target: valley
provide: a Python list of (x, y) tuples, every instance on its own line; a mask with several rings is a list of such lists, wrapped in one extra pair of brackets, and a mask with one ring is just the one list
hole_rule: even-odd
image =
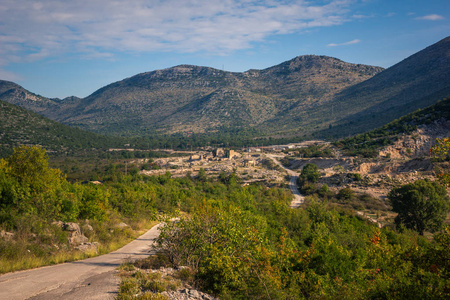
[[(429, 152), (436, 138), (450, 136), (450, 127), (447, 120), (423, 126), (410, 134), (400, 137), (393, 145), (382, 148), (376, 158), (366, 158), (345, 155), (342, 150), (324, 141), (309, 141), (284, 145), (276, 145), (264, 147), (250, 147), (237, 150), (211, 149), (184, 153), (182, 157), (163, 158), (152, 160), (152, 164), (158, 166), (153, 170), (141, 170), (140, 174), (150, 176), (159, 176), (169, 172), (175, 177), (181, 177), (190, 176), (197, 177), (203, 172), (203, 176), (220, 179), (221, 174), (235, 174), (241, 184), (245, 185), (258, 182), (268, 186), (286, 186), (291, 185), (291, 178), (295, 177), (294, 184), (303, 167), (308, 164), (318, 165), (321, 175), (318, 186), (326, 185), (330, 191), (336, 194), (343, 188), (350, 188), (357, 195), (365, 197), (363, 202), (352, 198), (345, 201), (331, 200), (336, 205), (342, 206), (374, 216), (384, 225), (394, 225), (393, 219), (396, 215), (391, 213), (391, 208), (386, 196), (392, 188), (413, 182), (420, 179), (435, 180), (437, 164), (432, 162)], [(331, 157), (302, 157), (296, 151), (309, 147), (323, 147), (331, 150)], [(293, 194), (292, 207), (299, 207), (305, 200), (305, 194), (298, 197), (293, 188)], [(139, 166), (148, 163), (147, 159), (127, 161), (130, 165)], [(450, 218), (446, 221), (450, 224)], [(445, 164), (440, 166), (446, 168)]]
[[(107, 269), (108, 294), (118, 290), (117, 299), (282, 299), (313, 298), (334, 299), (338, 294), (344, 299), (444, 299), (450, 297), (450, 189), (450, 36), (387, 68), (349, 63), (328, 56), (304, 55), (265, 69), (233, 72), (193, 65), (181, 65), (139, 74), (104, 86), (85, 98), (52, 99), (37, 95), (12, 82), (0, 81), (0, 274), (0, 285), (20, 278), (11, 272), (66, 262), (93, 265), (87, 272), (96, 272), (106, 264), (119, 269), (121, 284), (111, 286), (111, 268)], [(155, 244), (136, 261), (113, 252), (119, 259), (103, 262), (94, 258), (89, 261), (71, 262), (117, 250), (161, 221), (160, 234), (152, 234), (148, 241)], [(44, 299), (86, 290), (97, 292), (107, 287), (90, 286), (103, 276), (65, 284), (51, 273), (51, 285), (35, 297)]]

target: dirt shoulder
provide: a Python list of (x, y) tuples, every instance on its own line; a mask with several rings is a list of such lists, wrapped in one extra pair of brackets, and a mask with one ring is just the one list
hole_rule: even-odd
[(125, 261), (143, 258), (149, 255), (154, 239), (159, 235), (158, 224), (137, 239), (118, 250), (108, 254), (79, 261), (24, 271), (15, 272), (6, 274), (0, 276), (0, 299), (55, 299), (59, 298), (64, 299), (114, 299), (118, 289), (119, 280), (116, 274), (116, 268)]

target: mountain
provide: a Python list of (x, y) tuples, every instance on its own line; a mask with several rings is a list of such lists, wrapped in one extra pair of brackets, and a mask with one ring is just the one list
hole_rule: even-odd
[(416, 109), (426, 107), (445, 97), (450, 96), (450, 36), (385, 70), (379, 67), (347, 63), (335, 58), (325, 56), (305, 55), (263, 70), (251, 70), (240, 73), (228, 72), (207, 67), (185, 65), (144, 73), (113, 83), (98, 90), (86, 98), (49, 99), (32, 94), (11, 83), (0, 81), (0, 99), (21, 105), (62, 123), (99, 133), (127, 136), (136, 136), (177, 133), (210, 133), (232, 130), (251, 129), (256, 136), (286, 137), (295, 136), (340, 137), (360, 132), (380, 126)]
[(57, 107), (59, 103), (58, 102), (39, 95), (37, 95), (28, 91), (19, 85), (15, 83), (7, 81), (0, 81), (0, 100), (8, 102), (39, 113), (44, 113), (53, 107)]
[[(368, 80), (348, 88), (337, 95), (330, 104), (334, 107), (334, 113), (345, 117), (335, 123), (336, 127), (331, 130), (321, 133), (322, 136), (328, 134), (336, 136), (342, 136), (364, 131), (381, 126), (386, 123), (416, 110), (431, 105), (439, 100), (450, 96), (450, 36), (409, 57)], [(354, 112), (349, 114), (349, 110)]]
[(27, 107), (59, 122), (101, 133), (118, 134), (135, 134), (187, 132), (207, 132), (216, 131), (224, 127), (261, 127), (261, 132), (277, 132), (274, 127), (265, 123), (276, 118), (288, 124), (293, 122), (282, 119), (292, 108), (305, 109), (332, 98), (333, 95), (347, 87), (367, 79), (380, 72), (382, 68), (362, 65), (350, 64), (334, 58), (313, 55), (296, 57), (292, 60), (264, 70), (251, 70), (241, 73), (233, 73), (205, 67), (182, 65), (163, 70), (143, 73), (109, 85), (100, 89), (84, 99), (71, 98), (60, 101), (44, 100), (40, 103), (34, 103), (35, 108), (26, 102)]
[(46, 148), (50, 152), (70, 152), (83, 149), (99, 148), (113, 146), (116, 142), (114, 138), (100, 136), (94, 133), (84, 131), (80, 129), (60, 124), (36, 113), (27, 110), (23, 108), (0, 100), (0, 157), (10, 155), (14, 147), (20, 145), (40, 145)]

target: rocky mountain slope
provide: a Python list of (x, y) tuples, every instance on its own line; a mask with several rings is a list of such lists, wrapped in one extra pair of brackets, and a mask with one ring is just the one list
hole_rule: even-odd
[(197, 132), (217, 131), (220, 127), (258, 126), (277, 117), (281, 120), (294, 107), (307, 107), (331, 98), (335, 92), (366, 79), (381, 71), (381, 68), (349, 64), (330, 57), (303, 56), (265, 70), (252, 70), (242, 73), (232, 73), (205, 67), (183, 65), (163, 70), (140, 74), (105, 87), (79, 102), (76, 106), (64, 104), (59, 111), (49, 110), (46, 114), (50, 117), (62, 122), (108, 133), (141, 132), (146, 129), (153, 128), (160, 132), (167, 133), (192, 131)]
[(52, 107), (58, 106), (58, 102), (39, 95), (37, 95), (28, 91), (19, 85), (13, 82), (5, 81), (0, 80), (0, 100), (8, 102), (39, 113), (43, 113)]
[[(334, 113), (347, 115), (336, 122), (334, 130), (328, 131), (337, 136), (362, 132), (382, 125), (392, 120), (400, 117), (417, 109), (426, 107), (442, 99), (450, 96), (450, 37), (447, 37), (378, 74), (369, 80), (350, 87), (338, 94), (330, 104), (334, 106)], [(348, 114), (352, 109), (354, 113)]]
[[(183, 65), (137, 75), (104, 87), (84, 99), (69, 98), (59, 101), (44, 99), (34, 102), (29, 101), (30, 93), (15, 86), (14, 89), (2, 88), (0, 98), (38, 112), (56, 121), (94, 131), (115, 134), (124, 134), (129, 133), (140, 134), (152, 132), (167, 133), (192, 131), (197, 132), (207, 132), (217, 130), (223, 127), (255, 127), (277, 119), (276, 123), (297, 125), (295, 120), (285, 120), (284, 116), (293, 109), (304, 110), (332, 98), (334, 94), (347, 87), (367, 79), (380, 72), (382, 68), (362, 65), (350, 64), (331, 57), (319, 56), (300, 56), (292, 60), (264, 70), (251, 70), (241, 73), (228, 72), (206, 67)], [(263, 132), (275, 132), (273, 124), (261, 126)], [(7, 96), (13, 93), (21, 96), (13, 99)]]
[(416, 109), (428, 106), (442, 98), (450, 95), (450, 37), (421, 51), (388, 69), (344, 62), (335, 58), (311, 55), (301, 56), (264, 70), (251, 70), (240, 73), (227, 72), (213, 68), (185, 65), (140, 74), (106, 86), (85, 98), (48, 99), (32, 94), (14, 84), (0, 81), (0, 99), (23, 106), (59, 122), (96, 132), (117, 135), (145, 135), (184, 132), (208, 133), (219, 132), (225, 128), (252, 128), (259, 136), (307, 136), (313, 134), (320, 137), (347, 135), (377, 127)]

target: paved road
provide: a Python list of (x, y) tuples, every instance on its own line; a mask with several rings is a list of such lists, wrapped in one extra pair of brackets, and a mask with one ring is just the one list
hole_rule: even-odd
[(299, 173), (284, 167), (277, 158), (283, 158), (283, 156), (278, 156), (267, 154), (266, 156), (270, 158), (275, 163), (282, 168), (287, 171), (287, 172), (291, 177), (289, 184), (290, 189), (294, 196), (294, 198), (291, 202), (290, 207), (293, 208), (298, 208), (304, 201), (304, 196), (300, 194), (300, 193), (297, 187), (297, 180)]
[(128, 259), (135, 259), (144, 258), (148, 256), (154, 240), (159, 234), (158, 225), (156, 225), (140, 237), (129, 244), (114, 252), (104, 255), (79, 261), (6, 274), (0, 276), (0, 299), (97, 299), (114, 299), (117, 294), (119, 282), (116, 269), (119, 265)]

